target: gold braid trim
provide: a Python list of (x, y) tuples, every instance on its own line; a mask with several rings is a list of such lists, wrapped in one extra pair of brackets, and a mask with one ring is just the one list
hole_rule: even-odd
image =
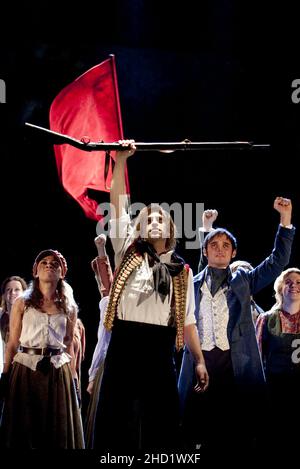
[(175, 316), (177, 333), (176, 338), (176, 348), (178, 352), (184, 345), (184, 327), (186, 311), (187, 288), (188, 282), (188, 271), (185, 266), (182, 271), (176, 276), (172, 277), (173, 285), (173, 292), (175, 300)]
[[(114, 278), (112, 285), (108, 304), (105, 312), (104, 321), (104, 327), (111, 332), (116, 314), (118, 305), (127, 280), (134, 270), (142, 264), (143, 260), (143, 256), (136, 251), (134, 246), (124, 257), (118, 270)], [(188, 270), (184, 267), (182, 271), (176, 276), (172, 277), (173, 287), (173, 293), (175, 301), (175, 319), (177, 332), (176, 339), (176, 349), (179, 350), (184, 347), (184, 327), (186, 311), (187, 283), (188, 285)]]
[(142, 264), (143, 260), (143, 256), (137, 252), (134, 246), (124, 257), (118, 270), (114, 278), (112, 285), (108, 304), (105, 312), (104, 321), (104, 325), (107, 330), (111, 331), (119, 302), (124, 288), (127, 280), (133, 271)]

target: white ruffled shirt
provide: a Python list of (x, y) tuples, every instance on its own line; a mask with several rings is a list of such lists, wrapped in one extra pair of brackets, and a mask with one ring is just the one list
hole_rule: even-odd
[[(140, 266), (129, 277), (122, 293), (118, 307), (118, 318), (120, 319), (159, 325), (168, 326), (171, 312), (172, 286), (171, 282), (170, 294), (163, 303), (160, 297), (154, 290), (153, 270), (149, 265), (147, 255), (145, 258)], [(126, 251), (134, 239), (131, 225), (129, 215), (126, 213), (116, 220), (110, 220), (110, 235), (115, 255), (115, 266), (118, 267)], [(185, 326), (196, 323), (195, 314), (195, 305), (193, 279), (193, 274), (192, 269), (189, 269), (186, 309)], [(159, 255), (161, 262), (170, 262), (173, 251), (171, 249), (169, 252)]]
[[(20, 338), (20, 345), (24, 347), (33, 348), (43, 348), (47, 347), (54, 348), (65, 349), (64, 340), (66, 333), (67, 317), (65, 313), (48, 314), (31, 307), (25, 309), (22, 322), (22, 328)], [(19, 363), (28, 367), (34, 371), (36, 370), (38, 362), (43, 359), (43, 355), (32, 355), (22, 352), (17, 352), (13, 361)], [(71, 361), (71, 357), (67, 352), (63, 352), (60, 354), (51, 356), (50, 361), (56, 369)]]
[(107, 351), (111, 336), (111, 332), (106, 329), (103, 324), (104, 318), (104, 314), (109, 300), (109, 296), (104, 296), (99, 303), (100, 316), (100, 320), (98, 330), (98, 335), (97, 333), (98, 340), (93, 354), (92, 361), (91, 365), (88, 372), (89, 376), (89, 381), (93, 381), (99, 368), (104, 361), (105, 360)]

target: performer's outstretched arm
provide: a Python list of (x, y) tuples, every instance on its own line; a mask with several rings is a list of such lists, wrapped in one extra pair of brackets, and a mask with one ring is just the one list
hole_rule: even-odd
[(116, 152), (116, 160), (111, 183), (110, 201), (115, 211), (115, 214), (112, 214), (112, 218), (118, 219), (124, 214), (126, 210), (127, 198), (126, 188), (125, 171), (127, 158), (132, 155), (133, 155), (136, 149), (133, 140), (124, 140), (119, 142), (122, 146), (126, 146), (130, 145), (130, 150), (124, 151)]
[(208, 209), (203, 212), (202, 217), (202, 227), (199, 228), (200, 253), (200, 258), (198, 266), (198, 273), (202, 271), (207, 265), (207, 259), (203, 254), (203, 246), (204, 240), (206, 236), (209, 232), (214, 230), (213, 225), (214, 222), (217, 218), (218, 214), (217, 210), (213, 209)]

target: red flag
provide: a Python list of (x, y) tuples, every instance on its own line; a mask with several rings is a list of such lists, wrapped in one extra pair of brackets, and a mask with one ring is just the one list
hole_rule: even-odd
[[(57, 132), (79, 139), (87, 137), (92, 141), (114, 142), (123, 138), (123, 134), (118, 89), (114, 56), (110, 56), (110, 58), (89, 70), (63, 89), (56, 97), (52, 103), (50, 110), (50, 129)], [(56, 161), (59, 176), (63, 186), (68, 193), (77, 200), (85, 212), (86, 216), (98, 221), (102, 216), (96, 214), (98, 203), (87, 196), (87, 190), (90, 189), (109, 192), (112, 173), (110, 168), (107, 179), (106, 185), (104, 180), (105, 152), (87, 152), (76, 148), (68, 144), (54, 145)], [(129, 192), (128, 178), (126, 176), (127, 184), (127, 191)]]

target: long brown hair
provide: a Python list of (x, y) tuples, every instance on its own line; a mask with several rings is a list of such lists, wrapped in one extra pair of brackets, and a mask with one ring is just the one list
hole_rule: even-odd
[(166, 249), (173, 249), (176, 245), (176, 227), (172, 218), (169, 213), (158, 204), (153, 203), (145, 207), (144, 207), (136, 218), (133, 226), (134, 232), (134, 238), (142, 237), (143, 230), (147, 223), (148, 215), (156, 211), (160, 213), (163, 217), (168, 225), (169, 230), (168, 235), (169, 235), (166, 239)]
[[(57, 308), (63, 312), (68, 316), (74, 311), (78, 312), (78, 307), (75, 301), (73, 294), (73, 290), (71, 286), (63, 279), (59, 279), (56, 290), (56, 296), (55, 301)], [(23, 295), (26, 307), (32, 307), (38, 309), (42, 309), (43, 297), (39, 287), (39, 279), (34, 277), (34, 280), (30, 283), (29, 288), (25, 291)]]

